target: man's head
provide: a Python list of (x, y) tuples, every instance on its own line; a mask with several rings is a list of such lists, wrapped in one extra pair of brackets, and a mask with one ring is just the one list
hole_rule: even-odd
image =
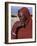
[(18, 10), (18, 16), (21, 22), (25, 22), (28, 18), (30, 15), (28, 8), (24, 7)]

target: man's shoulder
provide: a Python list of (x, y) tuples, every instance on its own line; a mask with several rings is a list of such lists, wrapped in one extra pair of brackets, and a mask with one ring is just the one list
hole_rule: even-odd
[(19, 24), (20, 22), (21, 21), (16, 21), (15, 24)]
[(20, 21), (16, 21), (13, 26), (16, 27), (20, 24)]

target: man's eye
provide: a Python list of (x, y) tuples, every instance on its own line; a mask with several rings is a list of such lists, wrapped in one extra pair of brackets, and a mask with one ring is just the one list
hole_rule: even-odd
[(21, 17), (20, 15), (19, 17)]

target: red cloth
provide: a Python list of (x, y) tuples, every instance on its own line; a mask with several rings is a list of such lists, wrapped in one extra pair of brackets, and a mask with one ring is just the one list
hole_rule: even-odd
[[(23, 27), (19, 28), (19, 29), (16, 35), (17, 35), (17, 37), (17, 39), (23, 39), (28, 38), (32, 38), (32, 21), (31, 18), (25, 28)], [(13, 36), (12, 34), (13, 32), (16, 33), (18, 25), (20, 24), (20, 21), (17, 21), (13, 26), (12, 30), (11, 31), (11, 39), (15, 39), (16, 37), (16, 36)]]

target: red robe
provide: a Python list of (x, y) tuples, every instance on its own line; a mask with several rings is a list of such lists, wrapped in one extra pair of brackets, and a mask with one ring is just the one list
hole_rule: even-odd
[[(32, 20), (30, 19), (27, 25), (25, 26), (27, 27), (24, 27), (18, 28), (18, 31), (17, 28), (19, 24), (20, 24), (20, 21), (18, 21), (14, 24), (12, 29), (11, 32), (11, 39), (23, 39), (32, 38)], [(16, 34), (15, 37), (12, 33), (14, 32)]]

